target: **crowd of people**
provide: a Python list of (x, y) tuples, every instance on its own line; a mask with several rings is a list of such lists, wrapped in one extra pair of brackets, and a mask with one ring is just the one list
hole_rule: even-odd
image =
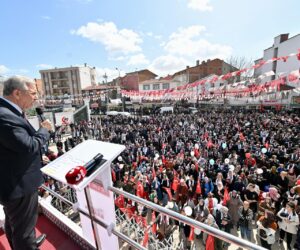
[[(126, 145), (126, 150), (112, 163), (112, 174), (114, 185), (126, 191), (229, 233), (237, 235), (239, 230), (242, 238), (261, 245), (270, 250), (273, 245), (282, 246), (283, 241), (286, 241), (287, 249), (300, 249), (299, 213), (300, 209), (300, 117), (295, 112), (231, 110), (223, 111), (213, 110), (201, 111), (195, 114), (160, 114), (143, 117), (104, 116), (70, 126), (71, 137), (65, 143), (57, 142), (58, 150), (61, 154), (85, 139), (90, 138)], [(152, 231), (158, 238), (168, 237), (171, 226), (178, 227), (185, 248), (190, 248), (192, 239), (198, 239), (208, 249), (222, 249), (229, 244), (169, 218), (126, 199), (118, 197), (115, 204), (128, 216), (140, 215), (156, 227)]]

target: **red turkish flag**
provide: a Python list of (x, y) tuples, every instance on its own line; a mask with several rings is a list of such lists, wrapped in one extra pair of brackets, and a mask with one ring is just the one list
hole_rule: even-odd
[(144, 196), (144, 188), (141, 182), (139, 181), (137, 185), (137, 191), (136, 195), (140, 197), (141, 198), (145, 197)]
[(206, 242), (206, 250), (214, 250), (214, 237), (210, 235), (208, 235)]
[(159, 169), (159, 170), (162, 174), (163, 170), (163, 166), (160, 166)]
[(147, 230), (144, 235), (143, 242), (142, 243), (143, 247), (147, 247), (149, 238), (149, 234)]
[(289, 57), (290, 56), (283, 56), (278, 59), (280, 59), (284, 62), (286, 62)]
[(124, 196), (123, 195), (119, 195), (116, 199), (115, 201), (115, 205), (119, 208), (124, 208), (125, 206)]
[(223, 202), (223, 206), (226, 206), (226, 204), (230, 197), (229, 196), (228, 188), (226, 187), (225, 186), (224, 195)]
[(116, 180), (116, 174), (114, 170), (112, 169), (111, 168), (112, 181), (115, 182)]
[(168, 195), (169, 200), (171, 201), (172, 199), (171, 189), (166, 187), (163, 187), (166, 191)]
[(198, 179), (196, 189), (196, 194), (201, 194), (202, 192), (200, 183), (200, 179), (199, 181)]
[(164, 166), (166, 163), (166, 159), (164, 155), (162, 155), (162, 162)]
[(179, 182), (179, 180), (177, 176), (174, 176), (173, 182), (172, 183), (172, 187), (171, 187), (174, 192), (176, 192)]
[(135, 170), (137, 167), (137, 162), (133, 162), (132, 165), (133, 169)]
[(188, 238), (189, 241), (193, 241), (194, 239), (194, 229), (195, 228), (191, 227), (190, 232), (190, 234)]
[(135, 217), (136, 223), (141, 225), (146, 228), (148, 226), (147, 223), (146, 218), (138, 215), (138, 216)]
[(125, 214), (126, 214), (126, 215), (130, 220), (133, 216), (133, 212), (131, 208), (120, 208), (121, 211)]
[(152, 232), (155, 236), (156, 235), (157, 229), (157, 225), (158, 224), (154, 223), (156, 219), (155, 212), (154, 210), (152, 213), (152, 224), (153, 222), (152, 227)]

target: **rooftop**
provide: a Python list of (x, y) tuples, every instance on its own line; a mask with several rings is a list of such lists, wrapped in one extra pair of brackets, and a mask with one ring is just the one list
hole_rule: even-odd
[(100, 84), (102, 85), (98, 85), (92, 86), (94, 85), (90, 86), (86, 86), (88, 87), (82, 89), (83, 91), (94, 90), (98, 90), (113, 89), (118, 87), (109, 85), (104, 84)]

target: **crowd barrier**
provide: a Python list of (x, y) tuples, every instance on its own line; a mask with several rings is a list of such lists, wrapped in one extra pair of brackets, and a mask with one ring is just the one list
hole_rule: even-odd
[[(262, 247), (218, 229), (214, 228), (183, 215), (161, 206), (124, 191), (118, 188), (110, 186), (108, 189), (115, 194), (122, 195), (126, 198), (141, 204), (147, 207), (164, 215), (168, 216), (173, 219), (191, 226), (196, 229), (196, 228), (206, 233), (224, 241), (235, 245), (244, 249), (255, 250), (267, 250)], [(77, 211), (92, 219), (96, 223), (101, 226), (105, 228), (109, 234), (113, 234), (136, 249), (140, 249), (143, 250), (147, 249), (137, 242), (118, 230), (117, 229), (116, 225), (112, 225), (105, 222), (96, 218), (92, 215), (90, 215), (80, 209), (73, 203), (64, 197), (50, 189), (44, 185), (41, 187), (54, 197), (61, 200), (62, 202), (71, 206)], [(91, 249), (95, 249), (95, 247), (91, 246)]]

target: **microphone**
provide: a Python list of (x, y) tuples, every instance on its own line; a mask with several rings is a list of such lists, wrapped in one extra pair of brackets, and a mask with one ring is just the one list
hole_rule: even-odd
[(84, 165), (84, 166), (86, 169), (88, 173), (92, 171), (92, 169), (100, 163), (103, 158), (103, 155), (100, 153), (98, 153), (94, 158)]
[(45, 121), (46, 119), (44, 115), (44, 111), (43, 108), (39, 107), (35, 107), (37, 108), (35, 109), (38, 117), (41, 122)]
[(78, 167), (73, 168), (67, 173), (65, 177), (67, 181), (67, 183), (72, 184), (76, 184), (82, 181), (86, 175), (87, 173), (87, 172), (86, 168), (82, 166), (78, 166)]
[(72, 185), (77, 184), (83, 180), (85, 176), (91, 173), (95, 167), (99, 165), (99, 164), (103, 158), (103, 155), (99, 153), (98, 153), (94, 158), (82, 166), (78, 166), (74, 168), (73, 168), (67, 173), (65, 177), (67, 181), (67, 183), (72, 184)]

